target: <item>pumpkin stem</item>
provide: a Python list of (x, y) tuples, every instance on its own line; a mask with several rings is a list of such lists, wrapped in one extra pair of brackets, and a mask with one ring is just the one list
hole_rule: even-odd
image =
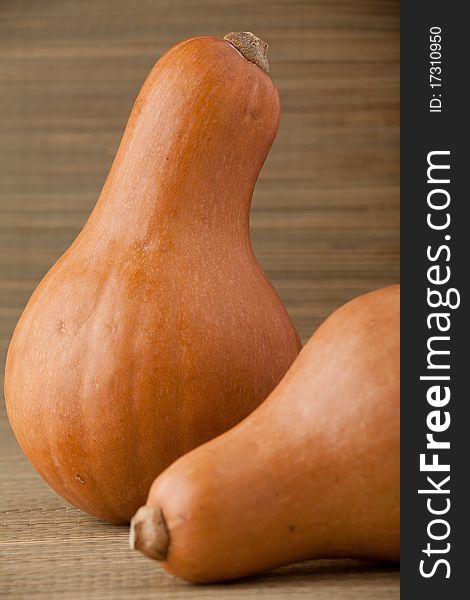
[(149, 557), (163, 562), (167, 557), (170, 540), (169, 534), (162, 511), (158, 508), (150, 506), (142, 506), (136, 513), (131, 521), (130, 528), (129, 544), (131, 549), (137, 549)]
[(250, 32), (231, 32), (224, 36), (224, 40), (228, 41), (232, 45), (248, 60), (256, 65), (269, 75), (269, 64), (267, 58), (267, 54), (268, 44)]

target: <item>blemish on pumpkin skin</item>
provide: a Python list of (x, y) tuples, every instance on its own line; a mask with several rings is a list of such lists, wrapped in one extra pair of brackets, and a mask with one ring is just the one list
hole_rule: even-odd
[(289, 532), (293, 533), (295, 531), (296, 527), (295, 525), (289, 525), (288, 530), (289, 528)]
[(78, 474), (75, 474), (75, 481), (76, 479), (79, 483), (84, 484), (85, 484), (85, 480), (81, 478), (82, 477)]

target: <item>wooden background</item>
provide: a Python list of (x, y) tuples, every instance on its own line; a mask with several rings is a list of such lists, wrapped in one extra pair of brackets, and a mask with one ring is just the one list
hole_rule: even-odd
[[(252, 209), (252, 237), (258, 259), (277, 288), (305, 341), (331, 310), (357, 294), (399, 280), (399, 2), (391, 0), (0, 0), (0, 355), (2, 363), (15, 322), (36, 284), (77, 234), (95, 202), (115, 152), (135, 96), (153, 63), (169, 46), (186, 37), (204, 34), (223, 36), (227, 31), (251, 30), (268, 42), (271, 73), (280, 91), (283, 113), (280, 130), (257, 186)], [(162, 574), (160, 568), (126, 549), (126, 529), (109, 526), (66, 506), (33, 472), (11, 436), (2, 405), (0, 412), (1, 451), (0, 552), (0, 595), (10, 598), (231, 598), (263, 596), (269, 598), (398, 598), (398, 574), (393, 568), (359, 563), (317, 562), (298, 565), (235, 585), (193, 588)]]

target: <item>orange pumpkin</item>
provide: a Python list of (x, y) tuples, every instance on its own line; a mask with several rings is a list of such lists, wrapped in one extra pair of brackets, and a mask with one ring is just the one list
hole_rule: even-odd
[(176, 458), (227, 429), (249, 414), (274, 388), (301, 349), (298, 336), (276, 292), (256, 262), (249, 237), (249, 210), (254, 185), (277, 131), (280, 115), (279, 96), (266, 68), (265, 47), (253, 34), (232, 34), (229, 41), (208, 37), (193, 38), (176, 45), (156, 63), (138, 95), (121, 143), (97, 204), (82, 231), (38, 286), (19, 320), (7, 354), (5, 393), (9, 419), (21, 447), (39, 473), (61, 496), (85, 511), (116, 522), (126, 522), (144, 501), (153, 479)]
[(283, 379), (265, 402), (237, 426), (179, 459), (157, 478), (150, 491), (146, 506), (139, 509), (132, 522), (131, 544), (152, 558), (159, 559), (168, 571), (188, 581), (209, 582), (236, 578), (288, 563), (311, 558), (358, 558), (397, 561), (399, 554), (399, 286), (392, 286), (359, 297), (334, 312), (314, 334)]

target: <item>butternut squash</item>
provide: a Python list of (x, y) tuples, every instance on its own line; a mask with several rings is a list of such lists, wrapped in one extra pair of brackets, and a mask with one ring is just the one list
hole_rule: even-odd
[(343, 557), (397, 561), (399, 557), (399, 286), (392, 286), (359, 297), (333, 313), (311, 338), (281, 382), (262, 405), (234, 428), (179, 459), (155, 480), (145, 506), (139, 510), (131, 522), (131, 546), (160, 561), (169, 572), (192, 582), (211, 582), (236, 578), (288, 563), (305, 559)]
[(227, 40), (205, 37), (192, 38), (173, 47), (156, 63), (139, 93), (116, 156), (97, 203), (82, 231), (37, 287), (19, 320), (8, 351), (5, 379), (5, 394), (10, 423), (23, 450), (37, 471), (64, 498), (85, 511), (115, 522), (127, 522), (145, 500), (151, 483), (159, 473), (181, 455), (228, 429), (252, 411), (278, 383), (300, 350), (299, 337), (275, 291), (255, 260), (249, 237), (249, 211), (253, 189), (278, 128), (280, 109), (277, 91), (267, 71), (266, 45), (251, 33), (230, 34)]

